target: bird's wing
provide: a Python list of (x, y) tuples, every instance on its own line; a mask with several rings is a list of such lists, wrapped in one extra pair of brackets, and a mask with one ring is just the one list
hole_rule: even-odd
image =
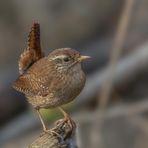
[(48, 63), (48, 61), (46, 57), (44, 57), (32, 65), (24, 74), (19, 76), (19, 77), (15, 82), (13, 86), (15, 89), (27, 95), (31, 95), (32, 96), (36, 95), (41, 96), (45, 96), (49, 93), (49, 89), (51, 92), (51, 90), (55, 85), (52, 83), (56, 81), (52, 80), (56, 78), (55, 71), (47, 70), (51, 68), (52, 68), (52, 64)]
[(47, 84), (40, 82), (42, 81), (38, 81), (35, 77), (35, 76), (27, 74), (25, 75), (21, 75), (15, 82), (13, 86), (15, 89), (23, 93), (28, 96), (44, 96), (48, 95), (48, 94), (49, 88), (48, 90), (48, 85), (45, 85)]
[(32, 24), (31, 30), (28, 37), (28, 45), (27, 47), (20, 56), (19, 63), (19, 73), (22, 74), (34, 63), (43, 57), (44, 57), (44, 55), (41, 49), (40, 40), (40, 27), (39, 23), (33, 23), (33, 26)]
[(30, 96), (37, 94), (39, 89), (39, 85), (37, 81), (36, 83), (36, 81), (31, 75), (27, 74), (23, 75), (20, 75), (19, 77), (15, 82), (13, 86), (15, 89), (27, 95), (32, 95)]

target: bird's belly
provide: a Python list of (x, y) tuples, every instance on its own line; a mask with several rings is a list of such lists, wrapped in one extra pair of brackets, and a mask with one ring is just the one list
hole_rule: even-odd
[(59, 106), (59, 102), (60, 104), (59, 99), (60, 98), (56, 98), (51, 92), (49, 95), (45, 96), (27, 96), (28, 100), (29, 103), (35, 108), (51, 108)]
[[(66, 104), (70, 102), (76, 98), (79, 95), (85, 84), (85, 77), (84, 73), (82, 73), (78, 75), (75, 74), (70, 81), (66, 81), (69, 79), (69, 76), (66, 76), (64, 80), (59, 83), (62, 85), (57, 85), (56, 90), (52, 91), (46, 96), (39, 96), (27, 97), (30, 104), (31, 103), (36, 109), (36, 107), (43, 108), (51, 108), (60, 106), (64, 104)], [(71, 78), (71, 75), (70, 76)]]

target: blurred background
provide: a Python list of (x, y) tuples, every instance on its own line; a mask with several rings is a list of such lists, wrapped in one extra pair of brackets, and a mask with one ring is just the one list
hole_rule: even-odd
[[(41, 26), (41, 40), (42, 48), (47, 55), (53, 49), (64, 47), (70, 47), (78, 50), (83, 54), (91, 56), (93, 58), (84, 64), (84, 68), (87, 73), (87, 82), (83, 91), (75, 101), (65, 106), (66, 111), (70, 113), (77, 124), (77, 141), (80, 148), (148, 148), (148, 68), (148, 4), (148, 0), (57, 0), (29, 0), (21, 1), (19, 0), (5, 1), (0, 0), (0, 5), (0, 93), (0, 148), (21, 148), (25, 147), (35, 139), (41, 131), (41, 124), (35, 112), (27, 102), (25, 98), (21, 93), (17, 92), (12, 88), (12, 84), (18, 76), (18, 60), (19, 56), (27, 44), (27, 37), (31, 26), (34, 21), (38, 21)], [(42, 113), (49, 127), (54, 124), (52, 123), (63, 116), (55, 109), (53, 110), (42, 110)]]

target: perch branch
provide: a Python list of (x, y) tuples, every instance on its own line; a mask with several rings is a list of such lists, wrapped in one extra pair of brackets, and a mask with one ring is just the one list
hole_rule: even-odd
[(68, 123), (69, 122), (65, 122), (64, 119), (62, 119), (58, 120), (55, 124), (55, 126), (52, 130), (58, 134), (53, 134), (52, 132), (44, 133), (46, 132), (41, 133), (41, 135), (29, 146), (27, 147), (30, 148), (42, 148), (40, 147), (45, 148), (77, 148), (76, 144), (75, 135), (75, 129), (72, 130)]

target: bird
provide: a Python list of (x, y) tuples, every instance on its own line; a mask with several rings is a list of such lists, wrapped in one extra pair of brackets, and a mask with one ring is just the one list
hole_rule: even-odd
[(22, 52), (18, 61), (19, 69), (19, 74), (20, 74), (13, 84), (13, 88), (22, 93), (26, 96), (27, 100), (33, 107), (37, 112), (43, 128), (43, 131), (47, 132), (48, 130), (45, 124), (42, 116), (39, 109), (45, 108), (43, 109), (54, 108), (58, 108), (62, 113), (64, 115), (65, 121), (70, 121), (71, 126), (73, 127), (72, 119), (69, 114), (65, 112), (61, 106), (70, 102), (74, 100), (80, 93), (84, 87), (86, 79), (85, 72), (84, 74), (82, 63), (86, 60), (90, 58), (90, 56), (85, 56), (80, 54), (77, 50), (70, 48), (60, 48), (52, 50), (46, 57), (42, 50), (40, 42), (40, 25), (38, 22), (34, 22), (31, 28), (31, 30), (28, 36), (28, 41), (27, 48)]

